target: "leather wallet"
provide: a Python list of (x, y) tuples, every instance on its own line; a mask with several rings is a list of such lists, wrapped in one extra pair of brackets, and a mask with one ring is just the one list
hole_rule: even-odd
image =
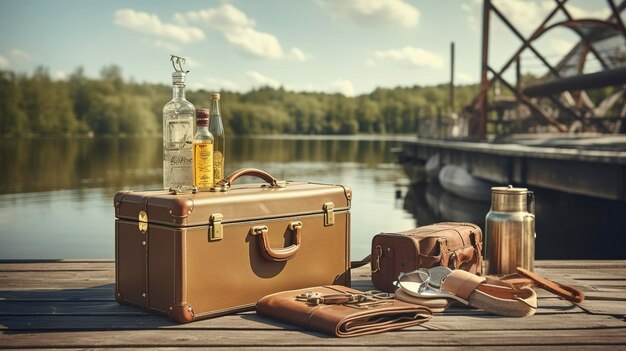
[(428, 321), (432, 316), (431, 310), (426, 307), (407, 303), (393, 299), (387, 294), (364, 292), (338, 285), (328, 285), (280, 292), (265, 296), (256, 304), (256, 311), (260, 315), (284, 321), (307, 329), (321, 332), (339, 337), (348, 337), (385, 332), (416, 325)]

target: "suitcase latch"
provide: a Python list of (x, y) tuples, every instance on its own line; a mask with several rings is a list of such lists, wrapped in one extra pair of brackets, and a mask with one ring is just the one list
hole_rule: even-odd
[(332, 202), (328, 202), (323, 205), (324, 215), (324, 226), (330, 226), (334, 225), (335, 221), (334, 212), (334, 205)]
[(138, 217), (138, 227), (140, 232), (145, 234), (148, 228), (148, 217), (146, 212), (144, 211), (140, 211)]
[(217, 214), (212, 214), (209, 219), (209, 241), (211, 241), (222, 240), (223, 236), (223, 226), (221, 222), (223, 218), (223, 215), (219, 213), (215, 213)]

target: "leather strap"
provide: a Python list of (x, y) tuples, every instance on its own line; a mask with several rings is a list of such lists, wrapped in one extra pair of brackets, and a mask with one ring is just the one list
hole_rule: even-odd
[(365, 265), (371, 262), (372, 260), (372, 255), (370, 254), (366, 256), (366, 257), (359, 261), (351, 261), (350, 264), (350, 268), (352, 269), (360, 267)]
[(536, 285), (565, 299), (569, 301), (576, 302), (581, 302), (584, 300), (584, 296), (583, 292), (576, 288), (558, 283), (555, 282), (540, 276), (523, 268), (519, 267), (517, 269), (518, 274), (529, 279)]
[(244, 168), (233, 172), (223, 180), (229, 185), (239, 178), (243, 176), (252, 176), (260, 178), (265, 181), (272, 186), (276, 186), (277, 182), (277, 179), (268, 173), (259, 169), (251, 168)]
[(486, 277), (481, 277), (471, 273), (461, 270), (453, 270), (450, 274), (443, 279), (441, 285), (441, 289), (461, 298), (466, 301), (468, 301), (469, 297), (475, 289), (486, 281)]

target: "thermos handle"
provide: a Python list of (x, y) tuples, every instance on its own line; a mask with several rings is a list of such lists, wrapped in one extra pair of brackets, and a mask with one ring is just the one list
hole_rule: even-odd
[(527, 194), (528, 202), (527, 200), (528, 205), (528, 209), (527, 209), (531, 214), (535, 215), (535, 199), (534, 192), (532, 191), (528, 191)]

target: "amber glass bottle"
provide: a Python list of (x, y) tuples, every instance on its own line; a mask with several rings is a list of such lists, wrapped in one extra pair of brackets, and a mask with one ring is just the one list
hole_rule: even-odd
[(209, 123), (209, 110), (205, 109), (198, 109), (196, 115), (196, 122), (197, 130), (193, 142), (193, 182), (199, 191), (208, 191), (214, 184), (213, 156), (214, 152), (214, 137), (210, 132), (208, 127)]

